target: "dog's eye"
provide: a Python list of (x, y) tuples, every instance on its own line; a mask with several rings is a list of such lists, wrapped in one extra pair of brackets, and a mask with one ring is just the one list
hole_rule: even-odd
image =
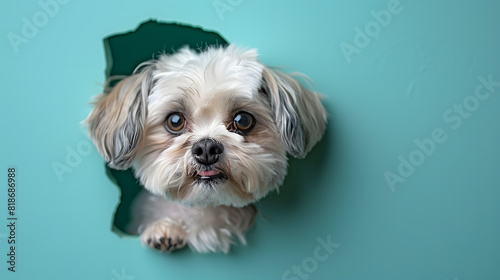
[(250, 114), (246, 112), (240, 112), (235, 115), (234, 120), (234, 127), (239, 131), (243, 132), (247, 132), (254, 127), (255, 123), (255, 121), (254, 117)]
[(165, 126), (167, 130), (171, 133), (175, 134), (179, 134), (182, 133), (182, 132), (185, 127), (186, 123), (185, 119), (183, 115), (179, 113), (171, 113), (167, 118), (165, 122)]

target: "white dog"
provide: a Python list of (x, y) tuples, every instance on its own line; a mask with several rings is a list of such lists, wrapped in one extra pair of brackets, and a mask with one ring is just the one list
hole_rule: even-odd
[(325, 129), (326, 113), (316, 92), (308, 90), (292, 76), (267, 67), (261, 63), (255, 50), (244, 50), (230, 44), (226, 47), (210, 47), (200, 53), (185, 47), (172, 55), (163, 54), (159, 58), (139, 65), (133, 75), (122, 80), (107, 94), (100, 95), (86, 122), (95, 145), (110, 167), (117, 169), (133, 168), (136, 176), (147, 191), (141, 194), (136, 204), (143, 218), (140, 231), (143, 243), (162, 251), (171, 251), (187, 245), (199, 252), (227, 252), (235, 236), (245, 245), (244, 233), (254, 222), (256, 208), (251, 204), (281, 186), (287, 171), (287, 153), (302, 159), (321, 138)]

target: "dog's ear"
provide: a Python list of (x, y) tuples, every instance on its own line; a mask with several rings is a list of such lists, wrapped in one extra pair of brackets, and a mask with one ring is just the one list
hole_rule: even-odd
[(326, 124), (326, 112), (321, 102), (319, 94), (313, 91), (307, 89), (292, 75), (283, 73), (277, 70), (264, 67), (263, 74), (263, 90), (268, 95), (273, 113), (283, 142), (289, 154), (298, 158), (303, 158), (321, 138), (324, 132)]
[(149, 64), (142, 68), (134, 74), (122, 80), (112, 88), (111, 92), (100, 95), (93, 109), (90, 113), (85, 122), (89, 130), (89, 134), (98, 150), (110, 167), (117, 169), (125, 169), (130, 167), (143, 138), (143, 133), (147, 110), (147, 98), (152, 86), (152, 73), (154, 64)]

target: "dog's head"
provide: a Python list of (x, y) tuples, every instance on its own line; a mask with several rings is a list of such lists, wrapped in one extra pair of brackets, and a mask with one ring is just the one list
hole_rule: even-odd
[(113, 169), (125, 169), (133, 166), (135, 173), (145, 188), (152, 192), (192, 206), (205, 206), (224, 205), (243, 206), (259, 199), (282, 184), (287, 168), (287, 153), (295, 157), (303, 158), (322, 136), (325, 128), (326, 113), (316, 92), (308, 90), (293, 77), (267, 67), (260, 63), (256, 50), (243, 50), (231, 45), (223, 48), (210, 48), (200, 53), (184, 48), (172, 55), (161, 55), (158, 59), (143, 63), (132, 75), (122, 80), (107, 94), (102, 94), (86, 121), (91, 137), (100, 153)]

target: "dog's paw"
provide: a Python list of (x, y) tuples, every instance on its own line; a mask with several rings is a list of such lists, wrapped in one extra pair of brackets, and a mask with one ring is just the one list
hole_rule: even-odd
[(187, 243), (187, 234), (180, 223), (175, 222), (171, 220), (159, 220), (148, 226), (142, 234), (141, 238), (143, 243), (154, 249), (159, 250), (163, 252), (168, 252), (185, 247)]

